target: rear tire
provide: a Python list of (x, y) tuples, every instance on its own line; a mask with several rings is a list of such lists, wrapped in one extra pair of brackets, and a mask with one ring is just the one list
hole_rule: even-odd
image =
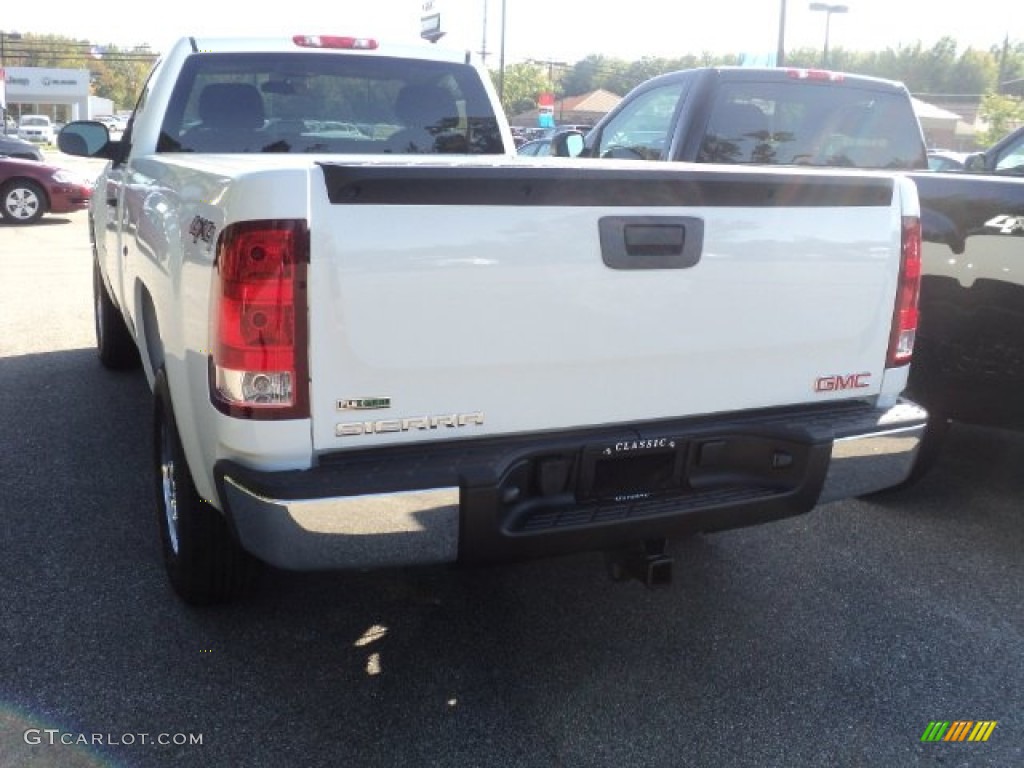
[(94, 260), (93, 281), (94, 305), (94, 322), (97, 351), (101, 363), (110, 370), (123, 370), (139, 367), (140, 361), (138, 349), (117, 306), (111, 300), (97, 264)]
[(165, 373), (161, 368), (155, 379), (154, 438), (155, 487), (158, 519), (165, 567), (172, 587), (182, 600), (193, 605), (207, 605), (228, 602), (242, 596), (250, 590), (260, 570), (259, 560), (243, 550), (233, 535), (223, 514), (198, 494), (189, 470), (176, 424)]

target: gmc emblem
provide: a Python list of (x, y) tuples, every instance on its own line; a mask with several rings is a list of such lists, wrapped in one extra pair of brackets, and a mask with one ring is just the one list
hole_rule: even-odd
[(830, 375), (818, 377), (814, 383), (814, 392), (826, 392), (855, 389), (867, 388), (871, 385), (869, 382), (871, 375), (868, 371), (863, 373), (843, 375)]

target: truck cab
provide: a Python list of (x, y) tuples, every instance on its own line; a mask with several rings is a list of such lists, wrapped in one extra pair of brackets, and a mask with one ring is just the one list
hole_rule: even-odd
[(892, 170), (920, 170), (928, 168), (923, 135), (904, 85), (875, 78), (811, 70), (716, 67), (678, 71), (655, 77), (634, 89), (579, 142), (573, 147), (566, 145), (567, 135), (553, 145), (552, 155), (749, 165), (798, 166)]

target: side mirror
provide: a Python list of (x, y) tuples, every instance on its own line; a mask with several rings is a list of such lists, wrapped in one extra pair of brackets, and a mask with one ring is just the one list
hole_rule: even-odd
[(977, 153), (973, 153), (967, 156), (964, 161), (964, 170), (975, 173), (983, 173), (987, 171), (984, 153), (979, 152)]
[(570, 131), (561, 132), (552, 137), (550, 151), (550, 156), (574, 158), (580, 156), (583, 152), (585, 145), (584, 137), (583, 133), (577, 130), (568, 130)]
[(94, 158), (113, 159), (116, 154), (115, 146), (117, 142), (111, 142), (108, 128), (104, 123), (97, 121), (73, 121), (62, 128), (57, 138), (57, 145), (61, 152), (74, 156)]

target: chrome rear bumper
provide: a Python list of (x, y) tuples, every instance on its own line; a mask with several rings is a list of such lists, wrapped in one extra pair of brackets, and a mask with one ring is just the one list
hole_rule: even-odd
[[(594, 445), (617, 439), (607, 430), (531, 438), (425, 445), (419, 453), (379, 453), (371, 457), (349, 456), (303, 472), (262, 473), (228, 462), (218, 463), (217, 476), (222, 504), (243, 548), (268, 563), (290, 570), (362, 569), (460, 561), (489, 562), (622, 546), (636, 541), (758, 524), (806, 512), (817, 504), (864, 495), (896, 485), (910, 475), (926, 423), (926, 411), (907, 400), (890, 409), (854, 408), (735, 417), (726, 424), (717, 419), (634, 426), (634, 434), (673, 434), (688, 445), (686, 474), (676, 494), (639, 494), (593, 500), (580, 495), (578, 458)], [(564, 487), (530, 497), (523, 480), (551, 469), (550, 456), (569, 463)], [(720, 447), (732, 440), (734, 454)], [(728, 465), (730, 454), (743, 463)]]
[(917, 405), (904, 401), (891, 409), (880, 413), (876, 430), (838, 438), (833, 441), (831, 458), (825, 484), (819, 497), (819, 503), (861, 496), (886, 489), (898, 484), (908, 477), (913, 467), (926, 424), (927, 413)]
[(255, 494), (228, 477), (223, 484), (233, 521), (243, 547), (261, 559), (282, 568), (300, 570), (376, 568), (455, 561), (458, 549), (459, 509), (459, 488), (302, 500), (269, 499)]

